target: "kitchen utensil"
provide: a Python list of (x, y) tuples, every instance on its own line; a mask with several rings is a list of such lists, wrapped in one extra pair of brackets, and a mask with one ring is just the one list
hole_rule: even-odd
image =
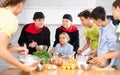
[[(24, 57), (25, 59), (27, 54), (27, 53), (28, 52), (24, 51), (25, 52)], [(24, 43), (24, 47), (27, 48), (26, 43)]]
[(41, 64), (38, 64), (36, 71), (43, 71), (45, 69), (45, 65)]

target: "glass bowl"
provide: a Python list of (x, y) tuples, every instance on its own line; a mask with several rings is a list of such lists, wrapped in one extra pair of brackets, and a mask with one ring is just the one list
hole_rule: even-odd
[(47, 50), (47, 45), (37, 45), (36, 48), (37, 51), (46, 50)]
[(91, 70), (92, 66), (91, 64), (83, 64), (81, 65), (80, 65), (82, 70), (88, 71)]
[(36, 56), (27, 54), (28, 55), (20, 55), (18, 59), (19, 61), (25, 64), (30, 65), (34, 67), (37, 67), (40, 62), (40, 59), (37, 57)]

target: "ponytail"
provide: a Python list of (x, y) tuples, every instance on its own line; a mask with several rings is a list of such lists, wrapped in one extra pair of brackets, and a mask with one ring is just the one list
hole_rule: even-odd
[(0, 7), (5, 7), (9, 5), (10, 1), (11, 0), (4, 0), (0, 5)]

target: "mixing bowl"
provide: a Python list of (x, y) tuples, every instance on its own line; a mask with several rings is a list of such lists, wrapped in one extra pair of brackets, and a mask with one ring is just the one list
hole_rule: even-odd
[(47, 46), (45, 45), (37, 45), (36, 48), (37, 51), (46, 50), (47, 50)]
[(111, 59), (107, 59), (109, 60), (104, 60), (101, 64), (97, 65), (98, 67), (103, 68), (107, 67), (111, 62)]
[(81, 65), (80, 65), (82, 70), (88, 71), (91, 70), (92, 66), (91, 64), (83, 64)]
[(23, 63), (31, 66), (32, 67), (37, 67), (40, 62), (40, 59), (37, 57), (32, 55), (26, 54), (28, 55), (20, 55), (18, 59), (19, 59), (19, 61)]

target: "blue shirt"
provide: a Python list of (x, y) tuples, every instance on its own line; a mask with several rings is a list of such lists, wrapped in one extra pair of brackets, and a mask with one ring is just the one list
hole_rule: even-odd
[(116, 42), (117, 38), (115, 32), (115, 27), (112, 23), (112, 21), (109, 21), (107, 25), (104, 27), (100, 27), (100, 33), (98, 47), (98, 51), (97, 52), (98, 56), (104, 54), (105, 54), (109, 51), (115, 51), (116, 49)]
[(55, 54), (57, 54), (61, 53), (66, 56), (66, 55), (70, 55), (68, 54), (72, 53), (73, 49), (73, 46), (70, 44), (69, 43), (67, 44), (63, 47), (62, 48), (59, 42), (55, 47)]
[(120, 22), (119, 25), (116, 25), (116, 29), (117, 41), (116, 40), (117, 44), (116, 50), (120, 50)]

